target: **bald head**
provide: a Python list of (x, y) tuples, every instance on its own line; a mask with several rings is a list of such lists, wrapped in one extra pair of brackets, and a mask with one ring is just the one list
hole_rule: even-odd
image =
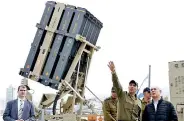
[(161, 88), (158, 86), (153, 86), (149, 89), (156, 89), (160, 91), (161, 93)]
[(161, 95), (161, 88), (157, 86), (152, 86), (151, 89), (151, 95), (154, 100), (160, 99)]

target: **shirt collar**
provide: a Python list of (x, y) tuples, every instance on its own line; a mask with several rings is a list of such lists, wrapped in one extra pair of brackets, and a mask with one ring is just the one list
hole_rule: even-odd
[(153, 101), (155, 104), (158, 103), (159, 100), (153, 100)]
[(152, 100), (153, 103), (158, 103), (162, 101), (163, 99), (161, 96), (159, 100)]
[(25, 101), (25, 98), (23, 99), (18, 98), (19, 101)]

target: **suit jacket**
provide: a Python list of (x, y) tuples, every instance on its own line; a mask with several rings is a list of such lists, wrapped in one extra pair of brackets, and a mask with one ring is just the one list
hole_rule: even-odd
[[(9, 101), (6, 106), (6, 108), (3, 115), (3, 120), (6, 121), (13, 121), (18, 120), (18, 99), (10, 101)], [(35, 121), (35, 116), (34, 107), (32, 103), (30, 101), (26, 100), (25, 99), (23, 110), (22, 119), (25, 121)]]

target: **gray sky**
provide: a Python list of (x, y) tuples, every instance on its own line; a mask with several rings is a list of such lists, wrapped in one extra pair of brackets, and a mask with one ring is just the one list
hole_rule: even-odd
[[(155, 1), (141, 0), (138, 1), (134, 0), (100, 0), (61, 0), (58, 2), (62, 2), (86, 8), (98, 18), (102, 21), (104, 26), (100, 34), (97, 45), (101, 46), (101, 50), (95, 53), (92, 61), (87, 84), (90, 89), (94, 91), (94, 93), (100, 96), (108, 96), (112, 85), (111, 76), (107, 66), (108, 61), (112, 60), (115, 62), (120, 81), (124, 88), (126, 89), (129, 80), (134, 79), (141, 83), (147, 74), (148, 72), (148, 65), (152, 64), (152, 75), (151, 77), (153, 85), (158, 85), (163, 88), (165, 93), (169, 91), (168, 72), (168, 61), (183, 60), (184, 58), (183, 54), (184, 26), (184, 18), (183, 14), (184, 10), (184, 1), (180, 0), (176, 1), (166, 0), (153, 0)], [(19, 74), (19, 69), (23, 67), (37, 29), (35, 26), (40, 20), (45, 6), (46, 0), (11, 0), (13, 1), (2, 0), (0, 10), (1, 20), (0, 24), (1, 40), (0, 48), (1, 62), (0, 64), (1, 80), (0, 90), (1, 92), (0, 99), (5, 97), (6, 86), (7, 88), (10, 83), (16, 87), (19, 85), (22, 78)], [(31, 87), (37, 92), (34, 94), (39, 96), (44, 92), (53, 92), (53, 90), (30, 80)], [(85, 92), (87, 96), (91, 96), (89, 92)]]

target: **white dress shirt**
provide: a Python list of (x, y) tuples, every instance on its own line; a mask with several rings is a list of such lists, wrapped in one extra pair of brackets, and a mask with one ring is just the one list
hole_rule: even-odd
[(157, 110), (158, 100), (153, 100), (154, 105), (155, 109), (155, 113)]

